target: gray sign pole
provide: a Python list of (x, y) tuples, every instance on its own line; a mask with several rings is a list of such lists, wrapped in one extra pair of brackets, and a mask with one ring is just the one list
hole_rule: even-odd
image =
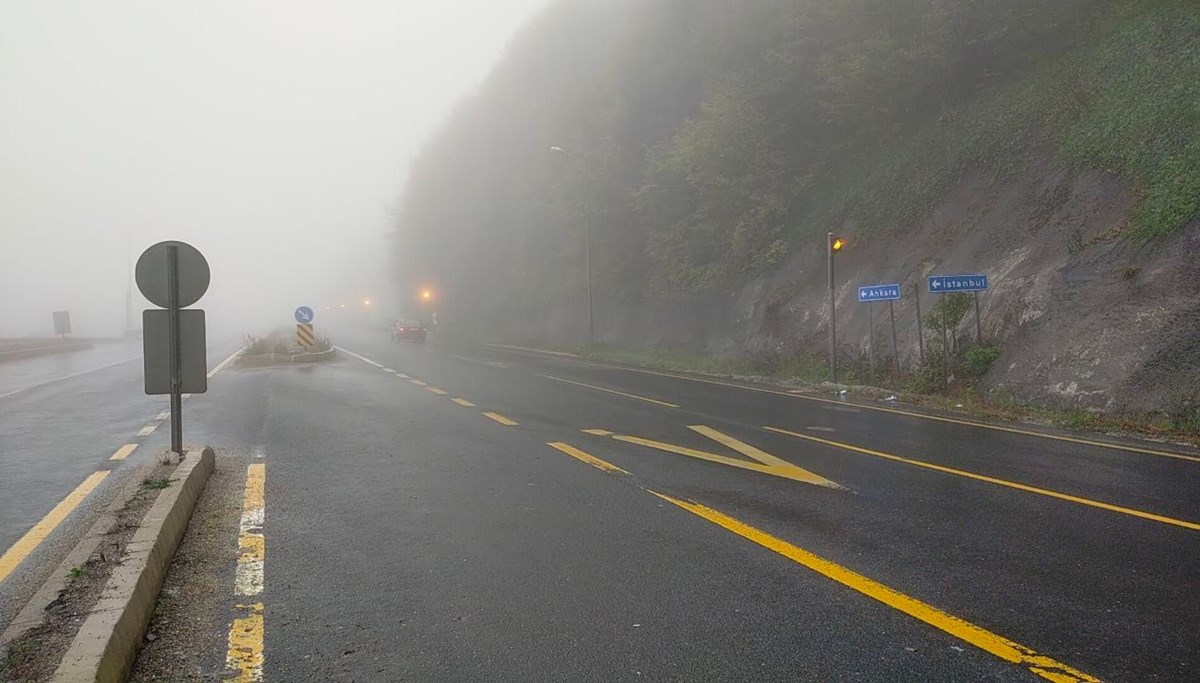
[(982, 345), (982, 337), (979, 298), (979, 291), (973, 292), (974, 298), (974, 304), (976, 321), (977, 335), (976, 341), (977, 345)]
[(178, 265), (179, 267), (178, 247), (170, 244), (167, 248), (168, 307), (170, 390), (171, 436), (171, 450), (182, 457), (181, 388), (182, 380), (181, 365), (179, 312), (180, 308)]
[(900, 367), (898, 351), (896, 321), (894, 311), (894, 301), (889, 300), (889, 313), (893, 346), (893, 357), (894, 371), (898, 376), (900, 372)]
[(923, 322), (920, 302), (921, 296), (920, 284), (914, 286), (915, 290), (915, 297), (917, 325), (918, 333), (919, 357), (921, 365), (924, 366), (925, 360), (924, 338), (923, 329)]
[(943, 361), (943, 370), (944, 388), (948, 388), (949, 384), (949, 361), (950, 351), (948, 337), (948, 307), (946, 293), (941, 293), (941, 303), (943, 307), (942, 321)]
[(869, 360), (870, 376), (874, 381), (876, 370), (874, 336), (873, 309), (872, 302), (868, 302), (868, 311), (869, 331), (868, 340)]

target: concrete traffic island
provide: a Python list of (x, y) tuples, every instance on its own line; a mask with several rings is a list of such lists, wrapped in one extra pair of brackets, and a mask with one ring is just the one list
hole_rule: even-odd
[(126, 546), (120, 562), (109, 578), (99, 599), (90, 611), (51, 679), (57, 683), (118, 683), (125, 680), (149, 623), (167, 568), (190, 520), (193, 508), (215, 466), (215, 454), (211, 448), (205, 448), (198, 457), (186, 457), (169, 478), (173, 485), (163, 489)]

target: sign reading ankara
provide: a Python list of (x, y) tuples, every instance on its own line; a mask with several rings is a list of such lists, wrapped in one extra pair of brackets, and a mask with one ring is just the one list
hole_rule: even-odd
[(899, 300), (901, 297), (901, 288), (899, 284), (881, 284), (862, 287), (858, 289), (858, 302), (887, 301)]
[(990, 287), (987, 274), (969, 275), (928, 276), (928, 292), (933, 293), (956, 292), (972, 292), (985, 291)]

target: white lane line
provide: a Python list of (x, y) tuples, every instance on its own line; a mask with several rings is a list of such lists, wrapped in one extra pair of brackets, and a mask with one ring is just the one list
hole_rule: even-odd
[(207, 374), (207, 378), (211, 379), (213, 377), (230, 363), (236, 359), (245, 349), (243, 346), (234, 352), (220, 363), (212, 370)]
[(169, 411), (165, 411), (159, 413), (155, 418), (156, 420), (161, 421), (168, 419), (170, 415)]
[(348, 350), (342, 347), (334, 345), (335, 349), (352, 357), (356, 358), (366, 363), (377, 367), (381, 367), (379, 364), (366, 357)]

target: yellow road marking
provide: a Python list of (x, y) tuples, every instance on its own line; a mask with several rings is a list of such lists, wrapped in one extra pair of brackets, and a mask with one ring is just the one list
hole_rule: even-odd
[(414, 379), (410, 379), (410, 382), (415, 385), (420, 386), (426, 386), (426, 383), (420, 380)]
[(766, 430), (830, 446), (906, 464), (1036, 494), (1172, 525), (1194, 530), (1200, 530), (1200, 524), (1106, 503), (1059, 492), (1018, 483), (899, 456), (777, 428), (766, 426)]
[(151, 424), (147, 425), (137, 432), (137, 436), (142, 436), (142, 437), (150, 435), (157, 428), (157, 424)]
[(396, 376), (401, 379), (411, 379), (409, 378), (411, 377), (406, 374), (397, 372)]
[(755, 460), (748, 461), (715, 454), (691, 448), (640, 437), (615, 434), (606, 430), (583, 430), (587, 433), (603, 436), (608, 436), (617, 441), (634, 444), (751, 471), (830, 488), (845, 490), (842, 486), (821, 476), (764, 452), (752, 446), (710, 428), (702, 426), (693, 426), (689, 428)]
[(263, 529), (265, 514), (265, 463), (255, 463), (248, 466), (238, 544), (239, 552), (235, 576), (235, 593), (240, 596), (254, 596), (262, 593), (264, 581), (265, 541)]
[(619, 467), (576, 448), (568, 444), (561, 442), (550, 442), (548, 445), (579, 460), (605, 472), (629, 475), (629, 472)]
[(680, 406), (672, 403), (606, 388), (544, 374), (540, 374), (537, 376), (560, 382), (583, 387), (620, 396), (650, 403), (670, 408), (679, 408)]
[(240, 616), (234, 619), (230, 628), (226, 661), (226, 669), (237, 672), (237, 676), (229, 680), (238, 683), (251, 683), (263, 681), (264, 647), (264, 607), (261, 602), (245, 605), (237, 605), (236, 609), (244, 612), (246, 616)]
[(137, 444), (125, 444), (116, 451), (109, 459), (112, 460), (125, 460), (137, 448)]
[(519, 423), (495, 412), (484, 412), (483, 415), (501, 424), (508, 426), (517, 426)]
[(90, 475), (4, 553), (0, 558), (0, 582), (4, 581), (57, 527), (108, 475), (110, 471), (97, 471)]
[(790, 463), (767, 453), (759, 449), (709, 427), (701, 425), (692, 425), (688, 428), (729, 448), (760, 462), (767, 465), (784, 468), (794, 466)]
[(1096, 678), (1026, 647), (902, 593), (887, 586), (701, 504), (682, 500), (650, 490), (653, 495), (783, 556), (821, 575), (919, 620), (1008, 662), (1026, 667), (1033, 673), (1045, 679), (1059, 683), (1073, 682), (1100, 683)]
[(843, 406), (849, 408), (857, 408), (941, 422), (1084, 445), (1195, 462), (1200, 462), (1200, 456), (1089, 439), (1054, 434), (963, 419), (940, 416), (901, 409), (866, 404), (848, 403), (842, 400), (789, 391), (783, 391), (730, 382), (638, 368), (591, 362), (580, 360), (572, 354), (545, 351), (500, 345), (489, 345), (501, 348), (507, 348), (572, 357), (579, 364), (615, 370), (619, 370), (739, 389)]
[(475, 404), (465, 399), (461, 398), (452, 398), (451, 400), (455, 403), (461, 406), (466, 407), (475, 407)]
[[(235, 594), (241, 597), (256, 596), (262, 594), (264, 583), (265, 539), (262, 529), (265, 517), (265, 463), (255, 463), (248, 465), (238, 543), (239, 552), (235, 577)], [(240, 683), (258, 682), (263, 680), (264, 648), (264, 604), (258, 603), (236, 605), (235, 609), (243, 613), (232, 621), (229, 632), (226, 668), (238, 674), (230, 680)]]
[(426, 386), (425, 388), (426, 390), (438, 395), (446, 395), (449, 393), (437, 387)]

